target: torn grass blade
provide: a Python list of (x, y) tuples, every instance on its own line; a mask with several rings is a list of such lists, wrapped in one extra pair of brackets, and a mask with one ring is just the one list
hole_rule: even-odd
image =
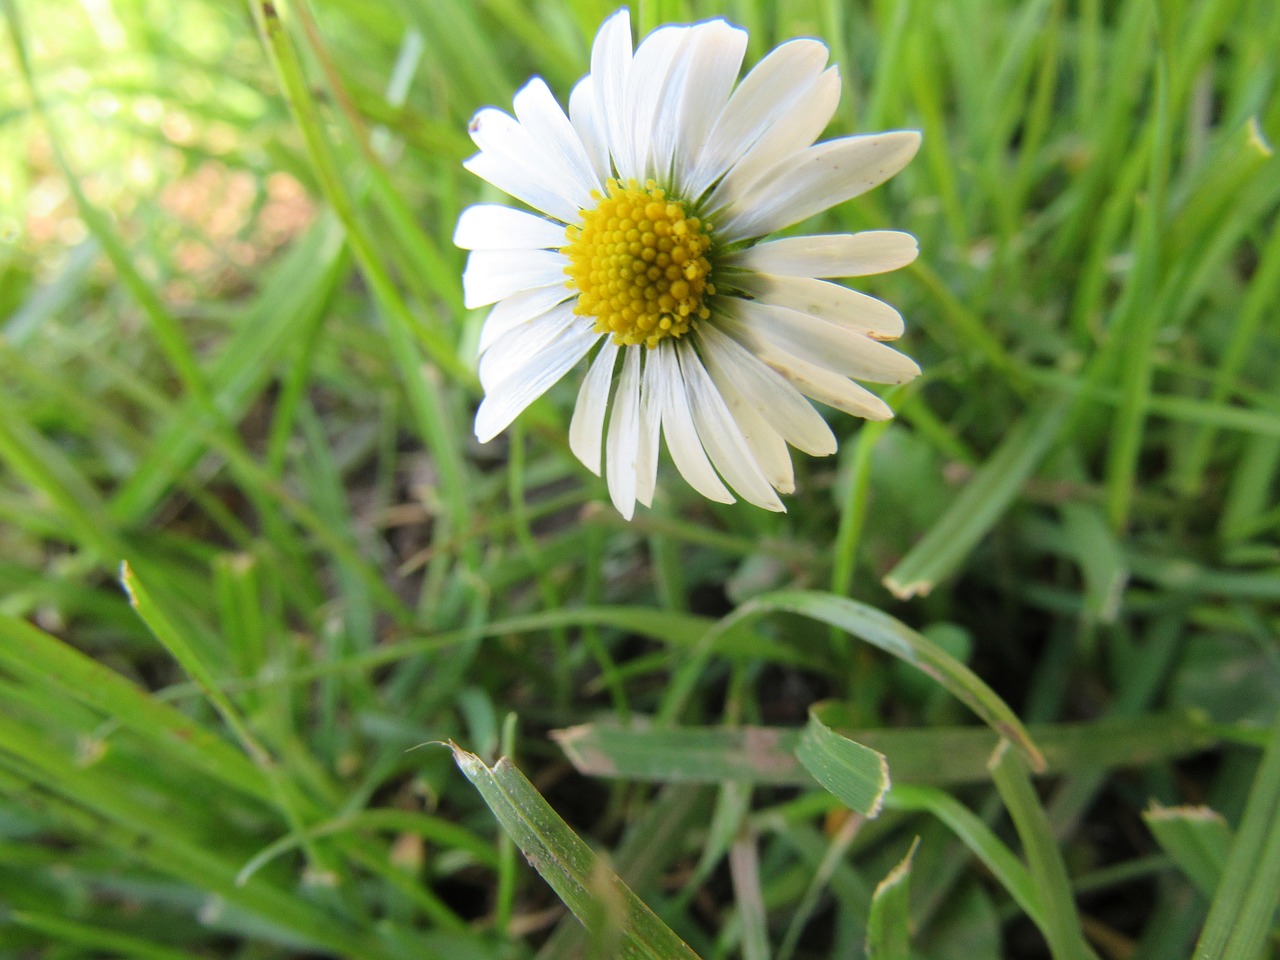
[[(626, 960), (698, 960), (697, 955), (628, 888), (563, 821), (520, 771), (505, 757), (489, 768), (479, 757), (451, 744), (456, 763), (530, 862), (584, 926), (599, 926), (602, 917), (621, 923), (617, 956)], [(592, 930), (607, 941), (609, 931)]]
[(868, 960), (910, 960), (909, 881), (912, 860), (921, 840), (916, 836), (903, 860), (894, 867), (877, 886), (874, 892), (869, 916), (866, 949)]
[(796, 756), (817, 782), (842, 801), (846, 806), (870, 818), (878, 815), (890, 784), (889, 771), (884, 755), (836, 733), (820, 720), (815, 711), (811, 711), (807, 725), (796, 749)]
[(1188, 806), (1166, 807), (1155, 803), (1143, 813), (1143, 820), (1161, 848), (1168, 853), (1183, 872), (1206, 897), (1212, 897), (1221, 882), (1232, 842), (1232, 831), (1222, 816), (1205, 806)]

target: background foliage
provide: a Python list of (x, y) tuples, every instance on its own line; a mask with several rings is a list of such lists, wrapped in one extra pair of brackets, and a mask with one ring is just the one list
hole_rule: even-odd
[[(923, 152), (899, 178), (809, 227), (911, 229), (924, 251), (915, 267), (864, 285), (901, 308), (924, 378), (889, 397), (899, 418), (876, 426), (834, 417), (840, 456), (799, 462), (786, 516), (698, 500), (665, 465), (657, 506), (626, 525), (566, 447), (572, 384), (563, 384), (493, 445), (470, 439), (478, 314), (464, 313), (452, 230), (459, 208), (491, 193), (462, 170), (468, 117), (540, 72), (565, 97), (609, 8), (598, 0), (318, 0), (242, 6), (210, 0), (3, 0), (0, 92), (0, 954), (36, 958), (676, 956), (672, 930), (703, 958), (953, 957), (1169, 958), (1273, 956), (1280, 863), (1280, 506), (1280, 341), (1279, 130), (1280, 15), (1271, 0), (640, 2), (637, 26), (721, 14), (751, 29), (750, 63), (789, 36), (821, 36), (842, 68), (845, 93), (830, 134), (910, 126), (924, 131)], [(1016, 740), (999, 710), (1013, 710), (1048, 765), (1038, 780), (951, 693)], [(496, 825), (495, 815), (595, 932), (588, 939)]]

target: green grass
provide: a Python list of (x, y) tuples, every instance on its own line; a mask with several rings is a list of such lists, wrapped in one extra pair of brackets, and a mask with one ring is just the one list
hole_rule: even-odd
[(0, 0), (0, 957), (602, 958), (832, 960), (861, 956), (1255, 960), (1280, 955), (1280, 387), (1280, 157), (1280, 19), (1271, 0), (872, 1), (640, 0), (631, 12), (638, 28), (721, 13), (751, 30), (749, 62), (797, 34), (822, 37), (843, 69), (844, 95), (829, 135), (902, 127), (924, 132), (921, 155), (888, 185), (815, 219), (816, 231), (898, 227), (920, 237), (918, 264), (860, 286), (900, 307), (923, 378), (889, 396), (898, 419), (867, 426), (832, 413), (840, 455), (796, 462), (798, 489), (785, 515), (701, 501), (664, 462), (655, 507), (624, 523), (567, 447), (573, 383), (560, 385), (490, 446), (471, 440), (479, 314), (461, 308), (462, 254), (449, 243), (459, 209), (493, 192), (463, 170), (469, 117), (539, 73), (565, 98), (610, 7), (597, 0), (214, 2)]

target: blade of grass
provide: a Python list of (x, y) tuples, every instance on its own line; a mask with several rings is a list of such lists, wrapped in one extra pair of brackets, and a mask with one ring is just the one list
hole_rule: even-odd
[(1029, 872), (1018, 858), (977, 815), (950, 794), (931, 787), (897, 785), (886, 796), (885, 807), (889, 810), (925, 812), (931, 814), (950, 829), (955, 835), (992, 874), (1018, 906), (1037, 926), (1044, 927), (1043, 908)]
[(909, 880), (913, 858), (921, 839), (916, 836), (904, 858), (893, 868), (877, 886), (873, 895), (869, 916), (866, 948), (868, 960), (910, 960)]
[(51, 696), (72, 699), (102, 712), (118, 723), (146, 738), (159, 753), (201, 770), (231, 788), (265, 801), (272, 795), (260, 769), (226, 741), (97, 661), (33, 626), (13, 618), (0, 616), (0, 662), (11, 672), (48, 691)]
[(1156, 65), (1155, 112), (1149, 136), (1151, 144), (1146, 196), (1138, 230), (1134, 267), (1110, 335), (1125, 343), (1121, 365), (1123, 401), (1117, 411), (1107, 462), (1108, 515), (1114, 529), (1125, 529), (1129, 523), (1144, 430), (1152, 390), (1155, 340), (1163, 314), (1154, 296), (1161, 269), (1166, 194), (1169, 176), (1170, 141), (1167, 62), (1160, 56)]
[(1047, 817), (1037, 798), (1025, 766), (1006, 740), (997, 746), (990, 762), (992, 776), (1010, 814), (1024, 847), (1037, 897), (1043, 911), (1043, 922), (1040, 926), (1055, 960), (1098, 960), (1084, 940), (1081, 924), (1067, 872)]
[(1143, 820), (1161, 848), (1167, 852), (1178, 866), (1206, 897), (1212, 897), (1222, 880), (1232, 841), (1232, 832), (1222, 817), (1207, 807), (1164, 807), (1154, 803), (1143, 814)]
[(837, 627), (922, 671), (968, 707), (989, 726), (1018, 746), (1035, 770), (1044, 769), (1044, 759), (1016, 715), (977, 675), (924, 636), (877, 609), (856, 601), (819, 592), (781, 591), (754, 598), (718, 622), (699, 643), (690, 660), (674, 677), (659, 715), (661, 721), (669, 724), (677, 717), (696, 680), (711, 647), (724, 633), (769, 613), (788, 612)]
[(627, 960), (696, 960), (697, 955), (665, 924), (607, 867), (552, 809), (527, 779), (504, 757), (491, 769), (478, 757), (452, 745), (455, 762), (480, 793), (498, 821), (566, 905), (584, 924), (589, 921), (603, 892), (621, 901), (625, 917), (620, 955)]
[(1055, 442), (1069, 410), (1070, 401), (1062, 396), (1043, 403), (1022, 418), (983, 466), (974, 475), (943, 516), (882, 580), (900, 600), (928, 592), (940, 581), (952, 573), (981, 539), (1009, 508), (1023, 485)]
[[(713, 783), (730, 780), (779, 785), (801, 785), (813, 782), (794, 757), (802, 732), (794, 728), (762, 727), (620, 727), (607, 723), (592, 723), (550, 732), (572, 764), (585, 775), (646, 781)], [(1117, 718), (1077, 724), (1031, 724), (1027, 730), (1045, 758), (1044, 776), (1101, 772), (1115, 768), (1145, 766), (1212, 748), (1220, 731), (1198, 714), (1159, 713), (1130, 718)], [(980, 727), (936, 727), (917, 729), (867, 729), (848, 723), (841, 704), (827, 702), (813, 708), (813, 716), (850, 739), (885, 756), (895, 783), (942, 785), (989, 782), (987, 763), (1000, 735)]]
[(821, 721), (816, 711), (810, 711), (809, 720), (796, 747), (796, 757), (817, 782), (853, 810), (869, 818), (878, 817), (884, 796), (890, 785), (890, 771), (883, 754), (838, 734)]
[(1280, 899), (1280, 735), (1280, 714), (1276, 715), (1259, 767), (1219, 885), (1213, 898), (1208, 915), (1193, 954), (1195, 960), (1256, 960)]

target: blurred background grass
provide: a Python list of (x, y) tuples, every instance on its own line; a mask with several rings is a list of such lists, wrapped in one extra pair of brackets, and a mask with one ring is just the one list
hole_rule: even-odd
[[(571, 946), (558, 900), (520, 859), (445, 751), (413, 746), (452, 738), (485, 758), (511, 752), (556, 809), (702, 957), (834, 958), (860, 955), (874, 888), (920, 835), (908, 905), (916, 957), (1068, 956), (1051, 920), (1033, 923), (1013, 873), (970, 861), (951, 803), (1026, 854), (1040, 889), (1106, 958), (1187, 957), (1213, 899), (1207, 938), (1241, 960), (1275, 948), (1265, 846), (1280, 837), (1280, 771), (1258, 762), (1280, 699), (1280, 388), (1279, 160), (1280, 15), (1270, 0), (678, 2), (639, 3), (637, 26), (722, 14), (751, 29), (750, 63), (790, 36), (821, 36), (842, 68), (845, 95), (828, 135), (907, 126), (925, 132), (922, 155), (888, 186), (820, 217), (813, 230), (901, 227), (921, 238), (919, 264), (860, 286), (901, 308), (924, 378), (889, 397), (899, 418), (877, 426), (833, 416), (840, 456), (796, 462), (799, 490), (784, 516), (701, 501), (664, 465), (657, 505), (626, 525), (566, 447), (573, 384), (562, 384), (498, 442), (474, 444), (472, 354), (482, 314), (463, 312), (453, 226), (460, 207), (493, 193), (462, 170), (468, 118), (539, 73), (565, 98), (609, 5), (593, 0), (350, 0), (243, 6), (206, 0), (4, 0), (0, 100), (0, 952), (21, 957), (573, 957), (608, 945)], [(864, 824), (822, 791), (714, 766), (733, 751), (656, 757), (649, 775), (609, 780), (575, 770), (546, 732), (593, 721), (798, 727), (818, 699), (838, 700), (844, 729), (920, 731), (905, 749), (886, 814)], [(929, 779), (966, 717), (935, 683), (816, 620), (779, 612), (702, 646), (714, 618), (795, 587), (854, 598), (887, 610), (966, 662), (1030, 724), (1106, 721), (1040, 781), (1040, 826), (1005, 773)], [(1057, 851), (1078, 905), (1037, 866), (1035, 836)], [(1142, 818), (1150, 801), (1208, 811)], [(1229, 944), (1236, 911), (1262, 932)], [(127, 561), (137, 610), (118, 582)]]

